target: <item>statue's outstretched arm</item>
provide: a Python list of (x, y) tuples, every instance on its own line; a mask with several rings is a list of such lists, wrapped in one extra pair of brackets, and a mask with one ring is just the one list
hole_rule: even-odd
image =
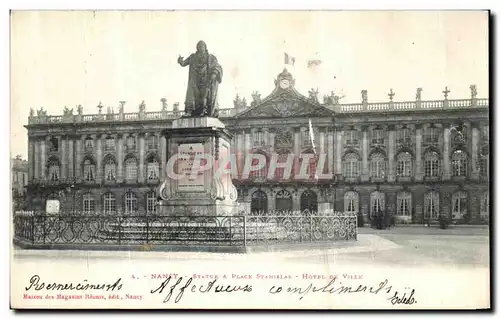
[(184, 67), (190, 64), (190, 57), (189, 57), (186, 59), (185, 59), (181, 56), (179, 55), (178, 59), (178, 63), (183, 67)]

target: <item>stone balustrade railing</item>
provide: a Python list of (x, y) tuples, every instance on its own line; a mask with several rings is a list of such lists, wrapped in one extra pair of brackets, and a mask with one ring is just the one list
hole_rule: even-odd
[[(489, 108), (489, 98), (479, 98), (477, 99), (467, 99), (445, 100), (423, 101), (385, 102), (365, 103), (330, 105), (324, 105), (338, 113), (353, 113), (376, 112), (398, 111), (421, 110), (451, 109), (470, 108)], [(122, 121), (144, 121), (168, 119), (175, 119), (184, 115), (184, 111), (156, 111), (152, 112), (123, 113), (105, 114), (84, 114), (51, 116), (49, 115), (29, 116), (28, 124), (44, 124), (67, 123), (72, 123), (76, 122), (81, 123)], [(245, 111), (245, 109), (219, 109), (219, 117), (224, 118), (232, 117), (239, 112)]]
[(339, 113), (353, 113), (372, 112), (419, 110), (451, 109), (466, 108), (485, 108), (489, 107), (489, 98), (482, 98), (480, 99), (468, 99), (446, 100), (422, 101), (387, 102), (385, 103), (370, 103), (362, 104), (358, 103), (354, 104), (342, 104), (330, 106), (331, 109)]

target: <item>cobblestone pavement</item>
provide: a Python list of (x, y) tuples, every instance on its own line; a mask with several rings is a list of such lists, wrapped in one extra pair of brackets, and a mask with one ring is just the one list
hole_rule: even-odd
[(335, 265), (365, 265), (369, 264), (385, 266), (423, 267), (434, 266), (457, 267), (489, 267), (489, 230), (485, 227), (456, 227), (444, 230), (434, 227), (396, 227), (389, 230), (377, 230), (366, 227), (359, 229), (358, 242), (339, 242), (332, 244), (327, 243), (310, 247), (307, 243), (292, 248), (283, 246), (277, 248), (268, 247), (267, 251), (255, 252), (244, 254), (196, 252), (161, 252), (134, 251), (128, 252), (120, 251), (24, 250), (15, 249), (14, 254), (16, 258), (36, 260), (50, 257), (51, 258), (78, 261), (83, 259), (150, 260), (160, 259), (165, 260), (201, 260), (208, 261), (212, 260), (255, 261), (259, 260), (316, 263), (327, 263)]
[(391, 249), (375, 249), (367, 251), (346, 253), (338, 252), (331, 254), (324, 254), (309, 258), (310, 262), (322, 263), (327, 262), (339, 265), (357, 264), (392, 265), (399, 265), (407, 267), (439, 266), (454, 267), (489, 267), (489, 230), (485, 227), (456, 227), (444, 230), (434, 227), (396, 227), (389, 230), (376, 230), (369, 228), (359, 228), (360, 238), (365, 234), (372, 234), (388, 241), (398, 246)]

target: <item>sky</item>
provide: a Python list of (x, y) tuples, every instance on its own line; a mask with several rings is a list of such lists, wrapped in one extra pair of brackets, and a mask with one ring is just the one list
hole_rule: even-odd
[[(344, 93), (343, 103), (357, 103), (361, 101), (360, 90), (368, 90), (369, 102), (388, 101), (388, 92), (392, 88), (395, 93), (394, 101), (414, 100), (417, 87), (423, 87), (422, 100), (442, 99), (445, 85), (450, 89), (449, 98), (469, 98), (469, 85), (476, 84), (479, 97), (488, 97), (488, 14), (480, 11), (375, 11), (211, 11), (24, 11), (11, 14), (11, 158), (17, 154), (27, 157), (27, 130), (23, 127), (27, 122), (30, 108), (47, 110), (49, 115), (62, 115), (64, 106), (75, 109), (81, 103), (85, 114), (95, 114), (99, 103), (118, 109), (119, 101), (127, 101), (124, 112), (137, 112), (141, 101), (145, 100), (147, 112), (161, 110), (161, 97), (167, 98), (169, 110), (176, 101), (183, 107), (188, 71), (177, 64), (178, 55), (186, 57), (193, 53), (199, 40), (204, 40), (210, 53), (215, 54), (225, 73), (218, 91), (220, 108), (231, 108), (236, 94), (251, 100), (251, 93), (258, 90), (264, 98), (274, 89), (274, 80), (284, 67), (284, 52), (296, 58), (295, 66), (286, 66), (295, 78), (297, 90), (307, 96), (310, 88), (318, 89), (321, 96), (333, 90)], [(322, 60), (318, 68), (307, 68), (307, 60)]]

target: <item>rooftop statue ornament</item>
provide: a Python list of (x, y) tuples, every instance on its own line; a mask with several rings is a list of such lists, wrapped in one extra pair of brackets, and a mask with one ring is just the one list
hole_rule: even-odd
[(72, 116), (73, 114), (73, 109), (70, 109), (65, 106), (63, 110), (63, 116)]
[(367, 90), (362, 90), (361, 93), (362, 99), (362, 103), (367, 103), (368, 101), (368, 95)]
[(43, 108), (42, 106), (40, 110), (37, 110), (37, 116), (47, 116), (47, 113)]
[(470, 85), (471, 99), (475, 99), (477, 96), (477, 89), (476, 85)]
[(185, 112), (187, 117), (202, 117), (207, 116), (214, 117), (218, 117), (217, 97), (218, 87), (222, 80), (223, 70), (219, 64), (215, 56), (209, 53), (206, 45), (204, 41), (197, 42), (197, 51), (185, 59), (181, 56), (178, 57), (178, 62), (182, 67), (189, 66), (189, 75), (185, 103)]
[(145, 112), (146, 105), (144, 99), (139, 106), (139, 112)]
[(165, 98), (161, 98), (161, 100), (160, 100), (162, 103), (162, 111), (166, 112), (167, 110), (167, 99)]
[(119, 113), (123, 113), (124, 111), (124, 106), (126, 102), (127, 101), (119, 101), (120, 104), (119, 109)]
[(423, 90), (422, 88), (417, 88), (416, 95), (416, 101), (421, 101), (421, 94)]
[(309, 94), (309, 99), (315, 102), (318, 102), (318, 95), (319, 91), (316, 89), (315, 91), (312, 87), (308, 92)]
[(33, 117), (34, 116), (34, 112), (33, 108), (30, 108), (29, 117)]
[(251, 105), (253, 105), (257, 104), (261, 102), (261, 95), (258, 91), (254, 91), (252, 94), (252, 96), (253, 102), (252, 100)]
[(83, 109), (82, 105), (78, 105), (77, 108), (78, 115), (82, 115), (83, 113)]

